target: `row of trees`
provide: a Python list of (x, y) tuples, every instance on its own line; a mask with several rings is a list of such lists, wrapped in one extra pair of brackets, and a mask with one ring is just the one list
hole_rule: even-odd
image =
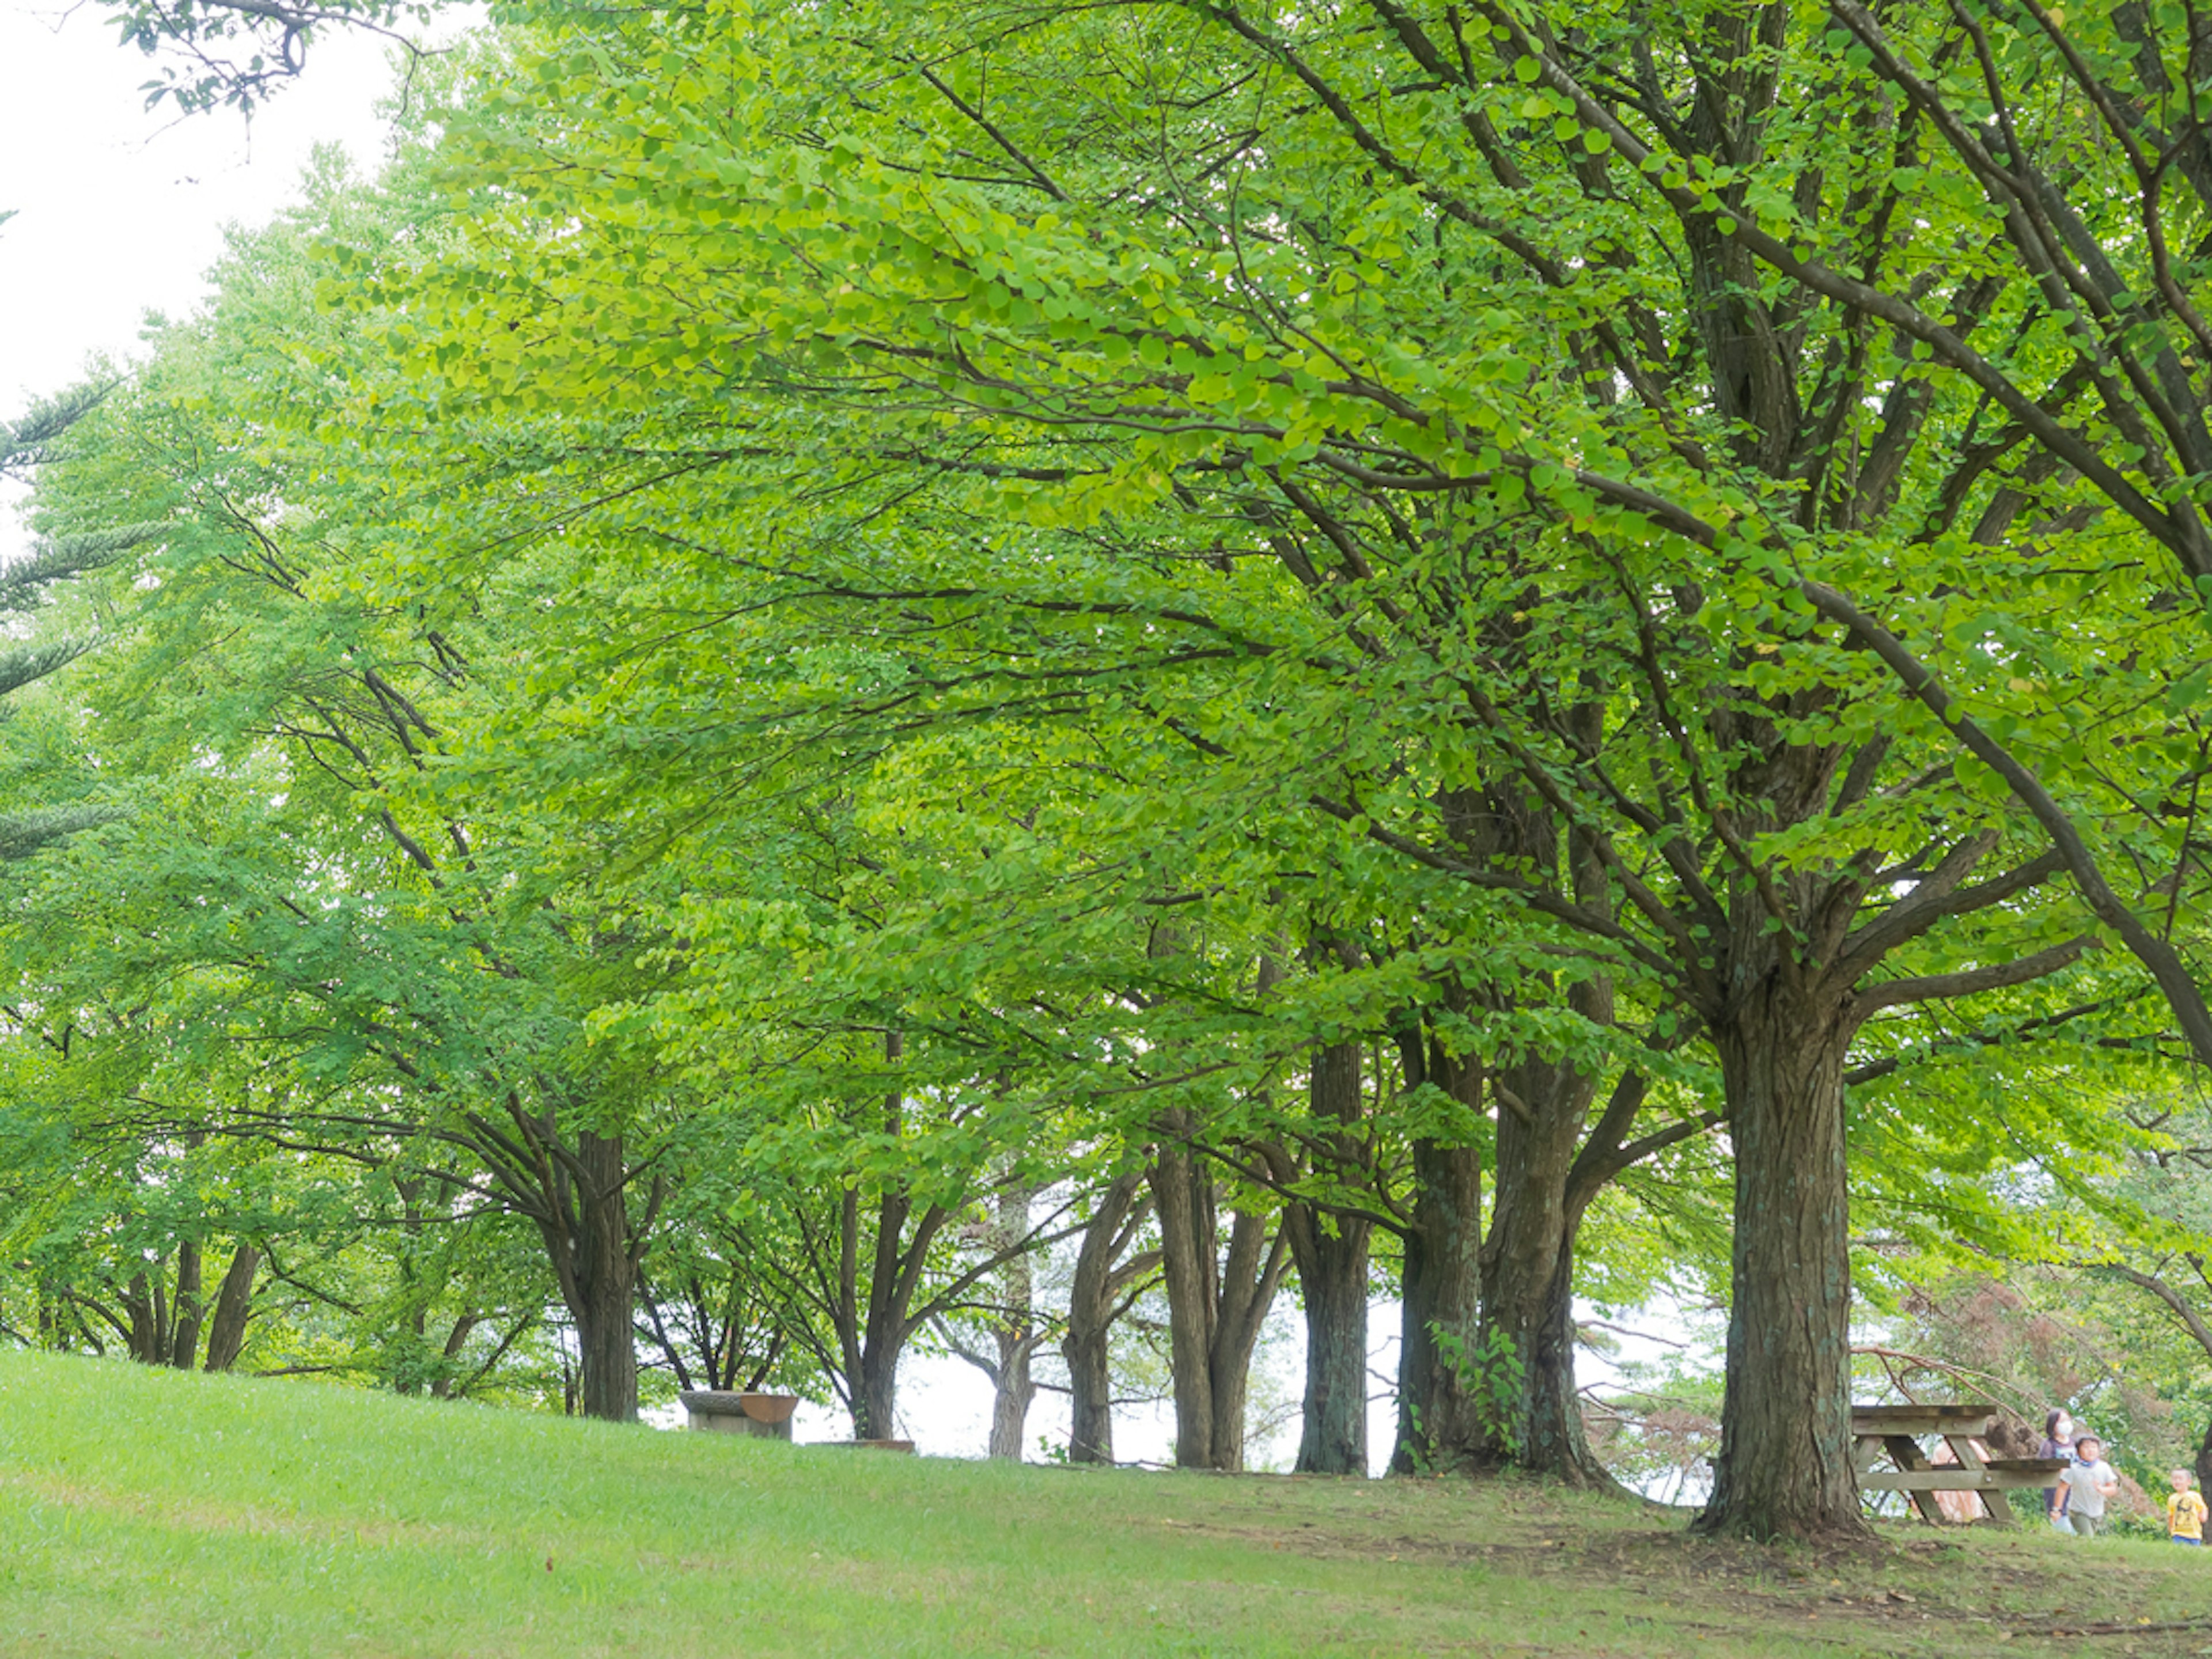
[[(110, 638), (40, 708), (18, 784), (46, 810), (99, 812), (15, 878), (16, 1057), (51, 1254), (84, 1244), (68, 1203), (96, 1164), (135, 1191), (199, 1192), (204, 1165), (385, 1285), (428, 1285), (411, 1351), (448, 1380), (551, 1284), (573, 1333), (584, 1410), (633, 1414), (640, 1326), (674, 1370), (740, 1381), (803, 1355), (873, 1435), (890, 1425), (899, 1355), (941, 1321), (980, 1317), (1005, 1399), (1045, 1335), (1021, 1265), (1056, 1239), (1078, 1254), (1063, 1325), (1080, 1455), (1103, 1450), (1110, 1327), (1157, 1270), (1182, 1462), (1238, 1467), (1252, 1341), (1293, 1274), (1309, 1348), (1301, 1468), (1364, 1468), (1368, 1300), (1381, 1269), (1401, 1300), (1400, 1466), (1499, 1465), (1599, 1481), (1575, 1374), (1575, 1287), (1706, 1276), (1731, 1309), (1713, 1528), (1803, 1535), (1858, 1524), (1848, 1443), (1854, 1240), (1879, 1289), (1931, 1246), (2127, 1259), (2185, 1322), (2188, 1206), (2129, 1185), (2135, 1162), (2194, 1156), (2160, 1100), (2212, 1049), (2197, 927), (2212, 340), (2197, 313), (2212, 169), (2196, 111), (2200, 26), (2180, 9), (1971, 5), (1880, 21), (1857, 8), (1419, 5), (859, 3), (538, 16), (417, 73), (410, 147), (374, 185), (324, 173), (289, 221), (235, 246), (206, 317), (166, 331), (41, 485), (44, 527), (118, 552), (38, 612), (36, 640)], [(110, 1281), (159, 1248), (112, 1229)], [(216, 6), (191, 28), (247, 30), (270, 19)]]

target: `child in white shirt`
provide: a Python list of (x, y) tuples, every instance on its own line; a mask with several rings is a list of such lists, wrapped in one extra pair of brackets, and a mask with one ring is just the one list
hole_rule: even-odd
[(2094, 1436), (2082, 1436), (2075, 1445), (2075, 1462), (2060, 1474), (2059, 1479), (2066, 1492), (2065, 1516), (2072, 1530), (2081, 1536), (2094, 1537), (2101, 1530), (2107, 1499), (2118, 1492), (2117, 1474), (2102, 1457), (2101, 1442)]

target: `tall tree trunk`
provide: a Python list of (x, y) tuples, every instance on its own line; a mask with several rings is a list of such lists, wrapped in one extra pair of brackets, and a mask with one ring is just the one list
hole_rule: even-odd
[(1060, 1348), (1068, 1366), (1071, 1394), (1070, 1461), (1080, 1463), (1112, 1463), (1110, 1332), (1126, 1287), (1158, 1260), (1158, 1252), (1148, 1252), (1132, 1262), (1117, 1266), (1117, 1260), (1133, 1236), (1146, 1208), (1143, 1175), (1133, 1172), (1119, 1176), (1097, 1199), (1082, 1238), (1071, 1287), (1066, 1332)]
[(1398, 1432), (1390, 1468), (1400, 1474), (1467, 1469), (1482, 1462), (1486, 1443), (1481, 1412), (1455, 1369), (1442, 1361), (1436, 1333), (1445, 1332), (1471, 1349), (1480, 1320), (1482, 1166), (1480, 1149), (1416, 1139), (1412, 1148), (1413, 1213), (1403, 1243)]
[(2212, 1491), (2212, 1419), (2209, 1419), (2196, 1455), (2194, 1466), (2197, 1477), (2197, 1489), (2201, 1492)]
[(1295, 1468), (1300, 1473), (1364, 1475), (1367, 1471), (1366, 1374), (1368, 1320), (1368, 1273), (1371, 1224), (1359, 1218), (1324, 1218), (1305, 1205), (1295, 1205), (1284, 1221), (1301, 1284), (1307, 1336), (1307, 1358), (1302, 1436)]
[(993, 1459), (1019, 1462), (1024, 1455), (1026, 1418), (1036, 1391), (1030, 1368), (1036, 1341), (1026, 1334), (1017, 1341), (1002, 1341), (1000, 1368), (994, 1393), (994, 1413), (987, 1455)]
[(637, 1414), (637, 1371), (633, 1328), (635, 1271), (629, 1225), (623, 1136), (602, 1136), (587, 1130), (578, 1134), (575, 1153), (578, 1167), (563, 1218), (566, 1238), (548, 1238), (562, 1261), (561, 1285), (578, 1341), (577, 1407), (582, 1414), (612, 1421), (634, 1421)]
[[(1480, 1462), (1485, 1442), (1480, 1413), (1454, 1368), (1442, 1363), (1436, 1336), (1439, 1331), (1470, 1347), (1475, 1340), (1480, 1310), (1483, 1164), (1477, 1147), (1418, 1137), (1411, 1145), (1412, 1215), (1402, 1237), (1398, 1423), (1389, 1468), (1398, 1474), (1465, 1470)], [(1474, 1114), (1480, 1109), (1481, 1072), (1473, 1060), (1455, 1058), (1416, 1020), (1397, 1034), (1407, 1088), (1433, 1083)]]
[(1735, 1231), (1722, 1438), (1713, 1494), (1698, 1524), (1702, 1530), (1765, 1539), (1856, 1533), (1864, 1529), (1850, 1443), (1848, 1203), (1842, 1073), (1851, 1024), (1848, 996), (1790, 987), (1775, 969), (1739, 997), (1732, 1016), (1713, 1026), (1735, 1150)]
[[(1369, 1255), (1372, 1224), (1362, 1217), (1327, 1215), (1311, 1204), (1296, 1200), (1285, 1206), (1283, 1227), (1300, 1280), (1307, 1339), (1306, 1376), (1301, 1441), (1295, 1468), (1300, 1473), (1365, 1475), (1367, 1470), (1366, 1387)], [(1310, 1074), (1310, 1115), (1316, 1125), (1331, 1122), (1350, 1125), (1362, 1114), (1361, 1048), (1357, 1043), (1326, 1045), (1313, 1054)], [(1349, 1152), (1349, 1140), (1336, 1150)]]
[(1285, 1243), (1259, 1216), (1234, 1212), (1226, 1257), (1220, 1254), (1215, 1194), (1211, 1177), (1188, 1146), (1192, 1127), (1187, 1112), (1177, 1108), (1164, 1124), (1166, 1135), (1148, 1175), (1160, 1221), (1164, 1283), (1170, 1306), (1170, 1352), (1176, 1416), (1176, 1461), (1179, 1466), (1235, 1471), (1243, 1468), (1245, 1404), (1251, 1354), (1287, 1260)]
[[(1032, 1376), (1032, 1358), (1040, 1339), (1034, 1310), (1034, 1273), (1030, 1252), (1022, 1249), (1007, 1256), (1000, 1271), (1000, 1314), (992, 1325), (999, 1363), (993, 1375), (995, 1398), (987, 1455), (994, 1459), (1019, 1461), (1024, 1453), (1026, 1419), (1037, 1389)], [(1030, 1234), (1032, 1188), (1015, 1182), (1002, 1188), (998, 1195), (994, 1249), (1012, 1250)]]
[(1212, 1442), (1214, 1417), (1211, 1361), (1216, 1323), (1216, 1256), (1218, 1236), (1212, 1186), (1187, 1144), (1188, 1113), (1178, 1108), (1169, 1115), (1168, 1131), (1177, 1138), (1161, 1144), (1149, 1176), (1162, 1236), (1164, 1279), (1169, 1309), (1171, 1378), (1176, 1427), (1176, 1462), (1182, 1468), (1216, 1468)]
[(202, 1251), (197, 1241), (185, 1239), (179, 1245), (173, 1320), (166, 1361), (176, 1368), (190, 1370), (196, 1364), (204, 1314)]
[(208, 1330), (204, 1368), (210, 1372), (228, 1371), (241, 1352), (251, 1314), (253, 1285), (261, 1261), (260, 1251), (242, 1240), (236, 1243), (218, 1292)]
[(894, 1438), (897, 1370), (908, 1331), (905, 1298), (901, 1293), (904, 1280), (903, 1232), (911, 1211), (911, 1200), (901, 1194), (885, 1195), (879, 1206), (866, 1318), (861, 1335), (859, 1386), (855, 1395), (855, 1434), (860, 1439)]
[(1512, 1097), (1498, 1112), (1492, 1216), (1482, 1251), (1483, 1292), (1476, 1349), (1479, 1363), (1496, 1371), (1482, 1437), (1481, 1461), (1588, 1485), (1612, 1484), (1588, 1447), (1575, 1383), (1571, 1251), (1577, 1218), (1570, 1215), (1569, 1182), (1594, 1090), (1592, 1078), (1563, 1064), (1533, 1060), (1514, 1066), (1501, 1081)]

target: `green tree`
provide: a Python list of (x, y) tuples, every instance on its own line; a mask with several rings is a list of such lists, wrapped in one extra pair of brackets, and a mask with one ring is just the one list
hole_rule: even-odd
[[(854, 628), (959, 635), (964, 663), (997, 662), (988, 690), (935, 699), (933, 714), (1074, 678), (1212, 763), (1181, 811), (1249, 823), (1261, 799), (1398, 859), (1407, 882), (1487, 894), (1537, 959), (1474, 968), (1496, 1002), (1529, 1012), (1633, 994), (1649, 1030), (1513, 1046), (1555, 1064), (1595, 1043), (1664, 1052), (1689, 1031), (1717, 1055), (1739, 1182), (1730, 1403), (1711, 1525), (1765, 1534), (1856, 1525), (1848, 1449), (1844, 1074), (1853, 1035), (1886, 1008), (1998, 988), (2064, 968), (2091, 940), (2051, 877), (2083, 874), (2057, 820), (1958, 758), (1964, 726), (1907, 711), (1856, 592), (1960, 645), (1961, 688), (2063, 744), (2045, 680), (2132, 630), (2119, 605), (2081, 612), (2081, 542), (2057, 551), (2022, 514), (2080, 492), (2033, 459), (2036, 423), (1980, 454), (1981, 392), (1875, 347), (1854, 297), (1801, 284), (1784, 328), (1745, 274), (1767, 213), (1809, 245), (1861, 234), (1946, 295), (1952, 314), (2043, 361), (2042, 301), (1853, 197), (1872, 169), (1899, 167), (1863, 80), (1784, 112), (1782, 16), (1577, 15), (1579, 51), (1626, 55), (1595, 113), (1565, 90), (1548, 35), (1500, 14), (1461, 50), (1448, 15), (1389, 7), (1264, 16), (1225, 5), (1024, 14), (1010, 32), (932, 10), (767, 16), (746, 36), (604, 33), (489, 106), (478, 165), (515, 192), (471, 228), (476, 250), (386, 272), (422, 343), (422, 398), (517, 409), (610, 409), (720, 429), (750, 491), (825, 507), (757, 569), (794, 595), (848, 597)], [(1572, 1064), (1543, 1152), (1528, 1271), (1550, 1276), (1592, 1086)], [(927, 559), (829, 535), (896, 514)], [(2131, 538), (2095, 537), (2098, 578), (2140, 568)], [(667, 534), (665, 496), (624, 514), (641, 535)], [(598, 110), (588, 131), (526, 110)], [(1163, 61), (1182, 78), (1166, 92), (1133, 66)], [(993, 526), (971, 550), (946, 533), (960, 522)], [(2171, 641), (2141, 662), (2171, 680)]]

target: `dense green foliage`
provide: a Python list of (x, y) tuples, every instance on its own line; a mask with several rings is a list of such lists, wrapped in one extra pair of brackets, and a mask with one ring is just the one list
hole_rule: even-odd
[[(2211, 1284), (2192, 1066), (2212, 1060), (2201, 951), (2212, 458), (2212, 151), (2193, 112), (2206, 38), (2180, 9), (1738, 8), (1166, 4), (760, 3), (629, 13), (522, 7), (417, 81), (396, 161), (373, 181), (323, 168), (284, 220), (235, 240), (204, 315), (170, 326), (45, 462), (35, 513), (54, 550), (24, 658), (45, 680), (0, 749), (44, 850), (9, 871), (4, 1317), (24, 1340), (185, 1365), (329, 1369), (410, 1390), (552, 1399), (617, 1419), (665, 1386), (787, 1382), (891, 1435), (900, 1358), (918, 1341), (970, 1352), (1000, 1395), (993, 1450), (1018, 1453), (1038, 1354), (1065, 1357), (1079, 1459), (1101, 1457), (1135, 1298), (1168, 1362), (1181, 1462), (1240, 1466), (1249, 1360), (1282, 1286), (1295, 1285), (1308, 1347), (1301, 1468), (1519, 1467), (1585, 1483), (1653, 1467), (1624, 1393), (1588, 1436), (1575, 1301), (1712, 1300), (1730, 1310), (1711, 1527), (1764, 1536), (1857, 1524), (1843, 1411), (1856, 1374), (1911, 1386), (1881, 1344), (1975, 1275), (2129, 1293), (2148, 1401), (2203, 1411)], [(310, 27), (396, 12), (215, 8), (125, 21), (198, 54), (179, 97), (263, 96)], [(1366, 1444), (1368, 1305), (1386, 1287), (1403, 1310), (1395, 1444)], [(2077, 1401), (2102, 1380), (2032, 1366), (2007, 1384)], [(215, 46), (273, 29), (275, 58), (228, 64)]]

